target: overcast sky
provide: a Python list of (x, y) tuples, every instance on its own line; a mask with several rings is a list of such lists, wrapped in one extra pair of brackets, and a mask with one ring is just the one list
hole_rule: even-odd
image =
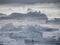
[(0, 0), (0, 4), (4, 4), (11, 3), (15, 3), (26, 4), (30, 4), (41, 3), (56, 3), (60, 2), (60, 0)]

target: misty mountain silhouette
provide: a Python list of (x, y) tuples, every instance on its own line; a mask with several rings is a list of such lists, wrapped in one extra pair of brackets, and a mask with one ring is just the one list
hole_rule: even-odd
[(56, 24), (60, 24), (60, 18), (54, 18), (54, 20), (47, 20), (46, 23)]
[(34, 19), (34, 17), (42, 19), (47, 19), (47, 16), (44, 14), (37, 12), (29, 12), (26, 14), (17, 13), (13, 13), (8, 17), (17, 18), (22, 18), (33, 17)]
[(5, 16), (6, 16), (6, 14), (0, 13), (0, 17)]
[(5, 19), (3, 20), (8, 19), (25, 19), (25, 18), (29, 19), (33, 19), (44, 20), (48, 20), (47, 16), (43, 13), (40, 13), (40, 10), (39, 12), (35, 11), (36, 12), (28, 12), (27, 14), (19, 13), (13, 13), (8, 16), (4, 17), (0, 17), (0, 19)]

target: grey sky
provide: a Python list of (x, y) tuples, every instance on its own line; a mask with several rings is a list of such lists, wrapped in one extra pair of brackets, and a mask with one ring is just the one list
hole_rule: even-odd
[(30, 4), (41, 3), (56, 3), (60, 2), (60, 0), (0, 0), (0, 4), (4, 4), (11, 3), (15, 3), (26, 4)]

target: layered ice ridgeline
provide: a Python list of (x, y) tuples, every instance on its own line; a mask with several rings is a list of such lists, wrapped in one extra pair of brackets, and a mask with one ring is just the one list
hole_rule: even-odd
[[(60, 37), (58, 36), (59, 34), (58, 35), (59, 30), (60, 29), (55, 28), (45, 27), (38, 25), (21, 25), (17, 27), (15, 27), (12, 23), (8, 23), (10, 24), (7, 24), (0, 29), (0, 43), (6, 45), (22, 45), (20, 44), (25, 45), (34, 44), (35, 45), (36, 42), (36, 45), (39, 44), (37, 45), (42, 44), (40, 45), (45, 44), (45, 45), (48, 44), (55, 44), (56, 43), (57, 45), (57, 42), (60, 42)], [(48, 34), (47, 36), (45, 35)], [(55, 35), (56, 33), (57, 35)], [(46, 37), (45, 38), (45, 36), (46, 36)]]

